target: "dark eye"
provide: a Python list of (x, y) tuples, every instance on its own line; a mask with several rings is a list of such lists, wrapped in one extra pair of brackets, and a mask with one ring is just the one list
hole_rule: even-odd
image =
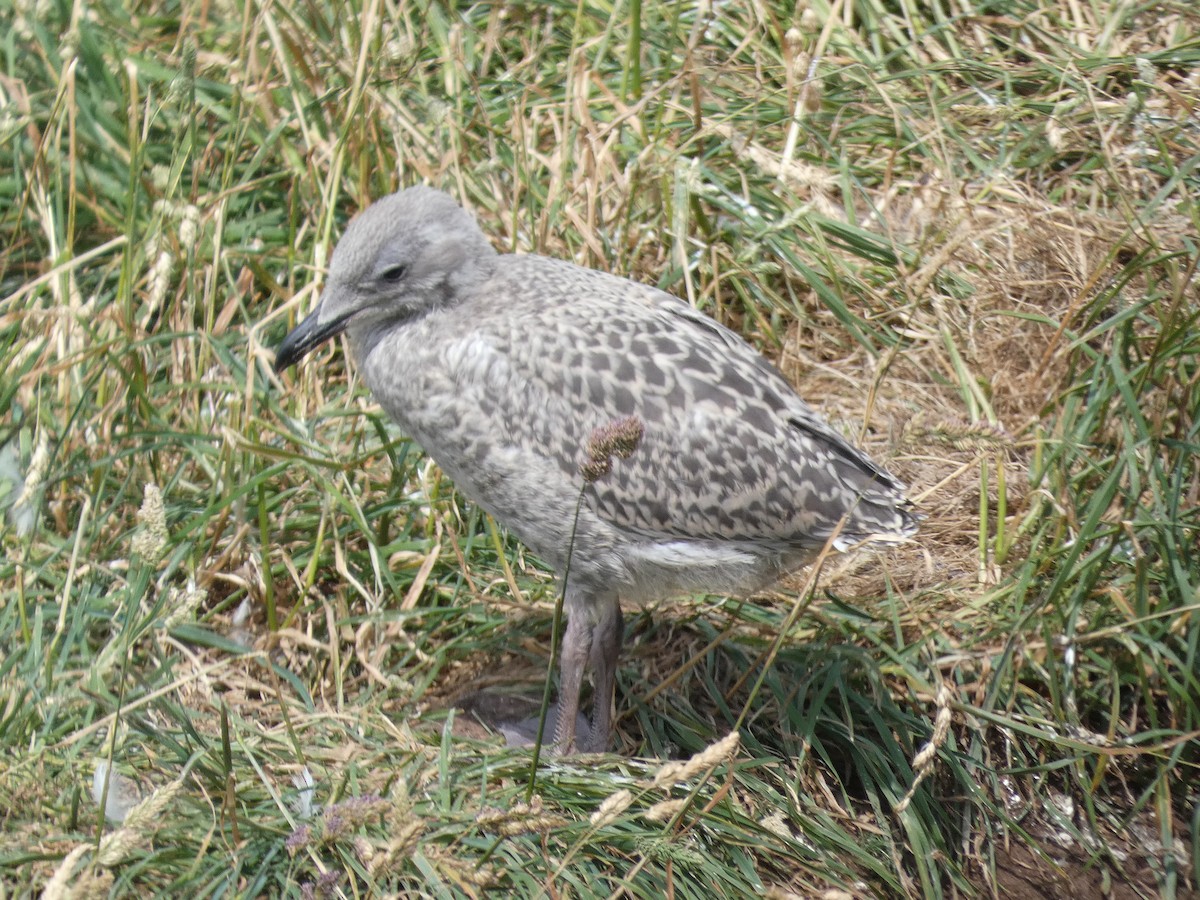
[(397, 283), (403, 279), (407, 270), (407, 266), (398, 264), (387, 267), (379, 273), (379, 280), (390, 283)]

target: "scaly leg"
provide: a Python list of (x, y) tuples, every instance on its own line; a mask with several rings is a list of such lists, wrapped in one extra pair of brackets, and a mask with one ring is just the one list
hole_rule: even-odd
[(592, 608), (598, 616), (591, 635), (590, 657), (593, 681), (592, 721), (587, 739), (576, 742), (584, 752), (607, 752), (610, 748), (616, 669), (623, 638), (623, 620), (617, 596), (613, 594), (603, 599)]
[(588, 658), (592, 632), (589, 614), (591, 610), (589, 602), (572, 602), (572, 596), (568, 594), (566, 607), (567, 623), (563, 638), (560, 665), (560, 681), (557, 708), (557, 718), (554, 734), (554, 745), (558, 753), (569, 754), (576, 751), (576, 723), (584, 670)]

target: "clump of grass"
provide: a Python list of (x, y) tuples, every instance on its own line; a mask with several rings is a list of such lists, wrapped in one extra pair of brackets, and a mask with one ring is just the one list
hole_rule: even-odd
[[(1167, 898), (1195, 890), (1198, 847), (1200, 391), (1196, 280), (1195, 11), (1187, 4), (1101, 8), (1018, 3), (1005, 12), (858, 1), (840, 7), (485, 5), (459, 10), (425, 2), (387, 6), (272, 6), (229, 17), (190, 3), (157, 17), (102, 1), (83, 15), (16, 4), (0, 100), (0, 394), (4, 557), (0, 569), (0, 883), (8, 893), (377, 893), (746, 896), (767, 893), (940, 896), (1015, 890), (1015, 871), (1049, 895), (1064, 872), (1077, 892), (1109, 882)], [(470, 204), (502, 248), (559, 255), (664, 286), (747, 335), (778, 361), (810, 400), (911, 483), (928, 516), (914, 546), (827, 563), (800, 618), (792, 597), (676, 601), (633, 614), (616, 723), (623, 750), (656, 758), (544, 766), (536, 800), (524, 801), (528, 759), (471, 730), (449, 699), (486, 679), (539, 682), (551, 633), (552, 585), (533, 559), (467, 503), (370, 404), (335, 348), (283, 384), (270, 370), (270, 346), (315, 298), (331, 246), (354, 210), (399, 185), (426, 180)], [(90, 796), (98, 758), (144, 788), (154, 823), (108, 824)], [(736, 750), (705, 756), (739, 721)]]

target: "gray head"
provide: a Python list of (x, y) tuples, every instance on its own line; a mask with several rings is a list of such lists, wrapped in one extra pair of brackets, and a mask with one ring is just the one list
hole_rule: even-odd
[(277, 372), (295, 363), (322, 342), (348, 329), (360, 354), (387, 328), (421, 316), (431, 310), (454, 303), (456, 298), (488, 277), (497, 255), (470, 215), (445, 193), (418, 185), (380, 199), (354, 219), (334, 251), (325, 288), (317, 308), (284, 339), (277, 349), (275, 364)]

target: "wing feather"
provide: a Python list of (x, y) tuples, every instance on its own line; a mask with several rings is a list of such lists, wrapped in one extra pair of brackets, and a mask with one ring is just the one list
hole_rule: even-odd
[[(503, 425), (511, 441), (554, 461), (563, 473), (577, 478), (591, 431), (622, 417), (637, 416), (645, 426), (641, 444), (628, 459), (615, 460), (611, 472), (587, 488), (587, 499), (596, 513), (613, 525), (651, 537), (819, 544), (848, 516), (842, 532), (847, 538), (909, 534), (915, 529), (915, 518), (904, 510), (903, 485), (829, 427), (795, 392), (776, 368), (733, 332), (662, 291), (560, 264), (554, 286), (560, 290), (573, 272), (586, 272), (573, 303), (548, 303), (530, 310), (544, 334), (546, 314), (552, 310), (557, 354), (531, 338), (535, 330), (496, 334), (495, 351), (506, 356), (506, 384), (482, 402), (511, 405), (515, 387), (523, 408), (540, 412), (523, 419), (518, 407)], [(611, 302), (589, 303), (587, 295), (607, 291), (617, 293), (622, 316), (608, 319), (594, 310), (612, 308)], [(499, 323), (522, 321), (510, 311)]]

